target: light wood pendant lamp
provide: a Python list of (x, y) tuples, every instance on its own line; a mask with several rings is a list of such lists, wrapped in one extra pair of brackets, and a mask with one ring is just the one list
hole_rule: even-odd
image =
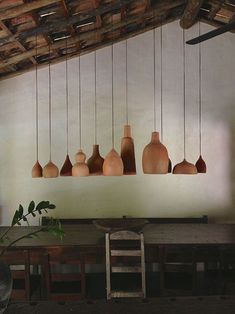
[[(199, 145), (200, 155), (195, 165), (197, 169), (198, 173), (206, 173), (207, 171), (207, 167), (205, 162), (202, 157), (202, 86), (201, 81), (202, 73), (202, 69), (201, 50), (201, 43), (199, 43)], [(199, 23), (199, 36), (201, 35), (200, 22)]]
[(112, 89), (111, 93), (112, 93), (111, 105), (112, 113), (112, 148), (105, 158), (103, 165), (103, 174), (106, 176), (119, 176), (123, 175), (124, 168), (122, 159), (114, 148), (114, 103), (113, 76), (113, 44), (112, 42), (111, 51), (111, 57), (112, 67), (111, 65), (112, 76), (111, 81)]
[(194, 164), (191, 163), (186, 160), (186, 78), (185, 53), (185, 31), (183, 28), (183, 98), (184, 118), (184, 158), (182, 162), (175, 165), (174, 169), (173, 170), (173, 174), (186, 174), (190, 175), (197, 174), (197, 169)]
[(72, 176), (78, 177), (82, 177), (89, 176), (89, 169), (86, 163), (85, 164), (86, 156), (82, 150), (82, 119), (81, 115), (82, 115), (81, 109), (82, 103), (81, 104), (82, 99), (81, 94), (81, 80), (80, 59), (80, 55), (78, 58), (78, 72), (79, 78), (79, 102), (78, 109), (79, 129), (79, 149), (76, 155), (75, 156), (76, 163), (74, 165), (72, 169)]
[(48, 67), (49, 81), (49, 136), (50, 154), (50, 158), (48, 163), (44, 166), (43, 171), (43, 177), (46, 178), (53, 178), (58, 177), (59, 173), (59, 169), (58, 168), (52, 161), (52, 118), (52, 106), (51, 87), (51, 51), (50, 46), (51, 44), (49, 42), (49, 63)]
[(60, 171), (60, 176), (72, 176), (72, 164), (69, 157), (69, 98), (68, 93), (69, 89), (68, 82), (68, 59), (67, 52), (68, 54), (67, 36), (66, 39), (66, 63), (65, 61), (66, 69), (66, 77), (65, 75), (66, 81), (66, 87), (65, 85), (66, 92), (66, 142), (67, 152), (65, 160), (63, 165)]
[(135, 151), (133, 138), (131, 136), (131, 127), (129, 124), (129, 120), (128, 99), (128, 49), (128, 42), (127, 39), (125, 43), (126, 61), (126, 125), (124, 125), (124, 136), (121, 141), (121, 157), (123, 162), (124, 168), (124, 175), (134, 175), (137, 173), (136, 172)]
[(39, 152), (38, 146), (39, 148), (38, 137), (38, 119), (39, 121), (38, 112), (38, 73), (37, 54), (37, 33), (36, 35), (35, 45), (36, 49), (36, 57), (35, 76), (35, 98), (36, 120), (35, 118), (36, 124), (36, 159), (37, 159), (35, 164), (32, 169), (32, 178), (37, 178), (42, 177), (42, 168), (39, 162), (39, 157), (38, 150)]
[(93, 151), (92, 156), (88, 159), (87, 164), (89, 169), (90, 175), (102, 175), (103, 173), (103, 168), (104, 158), (102, 158), (99, 152), (99, 146), (97, 143), (97, 65), (97, 59), (96, 50), (94, 53), (94, 84), (95, 90), (94, 112), (94, 119), (95, 139), (95, 143), (93, 146)]
[(168, 172), (169, 164), (169, 160), (168, 153), (166, 148), (160, 141), (159, 134), (160, 133), (156, 131), (156, 103), (155, 98), (156, 100), (155, 79), (156, 76), (155, 71), (156, 71), (155, 66), (155, 28), (153, 31), (153, 48), (154, 70), (154, 78), (153, 82), (154, 94), (153, 93), (154, 99), (154, 132), (152, 132), (152, 135), (151, 142), (144, 148), (142, 158), (142, 164), (143, 172), (146, 174), (167, 174)]

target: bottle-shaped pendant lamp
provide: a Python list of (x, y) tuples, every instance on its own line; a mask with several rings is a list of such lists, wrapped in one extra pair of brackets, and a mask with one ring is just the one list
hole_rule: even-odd
[(186, 81), (185, 56), (185, 31), (183, 28), (183, 100), (184, 120), (184, 160), (176, 165), (175, 166), (173, 170), (173, 174), (189, 174), (187, 175), (197, 174), (197, 169), (194, 164), (191, 163), (186, 160)]
[(80, 55), (78, 59), (79, 88), (79, 104), (78, 109), (79, 129), (79, 149), (75, 157), (76, 162), (72, 168), (72, 176), (78, 177), (82, 177), (89, 176), (89, 169), (86, 163), (85, 164), (86, 156), (82, 150), (82, 127), (81, 123), (82, 119), (81, 117), (82, 113), (81, 112), (81, 108), (82, 104), (81, 103), (82, 99), (81, 94), (81, 79), (80, 60)]
[[(201, 50), (201, 43), (199, 43), (199, 147), (200, 155), (195, 165), (197, 169), (198, 173), (206, 173), (207, 171), (206, 163), (205, 162), (202, 157), (202, 88), (201, 79), (202, 69)], [(199, 24), (199, 36), (201, 35), (200, 26), (200, 21)]]
[(72, 164), (69, 157), (69, 98), (68, 94), (69, 90), (68, 79), (68, 58), (67, 54), (68, 52), (67, 37), (66, 40), (66, 59), (65, 64), (66, 68), (65, 79), (66, 87), (65, 85), (66, 95), (66, 144), (67, 152), (65, 160), (63, 165), (60, 171), (60, 176), (72, 176)]
[(36, 52), (36, 56), (35, 54), (36, 59), (35, 74), (35, 104), (36, 120), (35, 118), (36, 125), (35, 129), (36, 133), (36, 162), (33, 167), (31, 172), (32, 174), (32, 178), (37, 178), (42, 177), (42, 168), (39, 162), (39, 156), (38, 152), (39, 152), (38, 146), (39, 148), (38, 137), (38, 123), (39, 119), (38, 114), (38, 79), (37, 54), (37, 33), (36, 35), (35, 46)]
[(89, 169), (90, 175), (102, 175), (103, 173), (103, 168), (104, 158), (101, 157), (99, 150), (99, 146), (97, 143), (97, 69), (96, 65), (97, 61), (96, 51), (94, 53), (94, 91), (95, 89), (94, 95), (95, 93), (94, 102), (94, 123), (95, 139), (95, 143), (93, 146), (93, 151), (92, 156), (88, 159), (87, 164), (87, 165)]
[(46, 178), (53, 178), (58, 177), (59, 172), (58, 168), (52, 161), (52, 122), (52, 106), (51, 87), (51, 57), (50, 42), (49, 44), (49, 63), (48, 67), (49, 81), (49, 140), (50, 154), (50, 158), (48, 163), (44, 166), (43, 171), (43, 177)]
[(121, 157), (123, 162), (124, 168), (124, 175), (134, 175), (137, 173), (136, 172), (135, 151), (133, 138), (131, 136), (131, 127), (129, 124), (129, 120), (128, 99), (128, 44), (126, 39), (125, 51), (126, 53), (126, 125), (124, 125), (124, 136), (121, 141)]
[(112, 88), (112, 98), (111, 102), (112, 114), (112, 148), (105, 158), (103, 165), (103, 174), (106, 176), (119, 176), (123, 175), (124, 168), (122, 159), (114, 148), (114, 104), (113, 79), (113, 45), (112, 43), (111, 49), (112, 69), (112, 76), (111, 80)]
[(155, 28), (153, 31), (153, 50), (154, 68), (154, 72), (153, 74), (154, 78), (153, 82), (154, 94), (153, 92), (154, 99), (153, 104), (154, 102), (154, 132), (152, 132), (152, 135), (150, 143), (144, 148), (142, 158), (142, 164), (143, 172), (146, 174), (167, 174), (168, 172), (169, 164), (169, 160), (168, 153), (166, 148), (160, 141), (159, 132), (156, 131), (156, 100), (155, 102), (156, 97), (155, 92), (156, 94), (155, 87), (155, 76), (156, 78), (155, 71), (156, 71), (155, 66)]

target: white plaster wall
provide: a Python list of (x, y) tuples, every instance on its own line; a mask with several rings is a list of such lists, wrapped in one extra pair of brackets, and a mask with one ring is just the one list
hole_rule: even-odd
[[(26, 205), (33, 199), (37, 201), (48, 199), (58, 206), (53, 216), (62, 217), (120, 217), (124, 215), (142, 217), (172, 217), (209, 215), (210, 221), (225, 222), (234, 222), (235, 218), (235, 181), (234, 157), (235, 113), (234, 109), (235, 95), (234, 88), (235, 66), (234, 60), (235, 50), (235, 36), (228, 33), (204, 43), (202, 52), (203, 60), (203, 155), (208, 167), (208, 174), (195, 176), (157, 175), (143, 175), (141, 167), (142, 150), (149, 141), (153, 127), (153, 66), (152, 31), (128, 40), (129, 53), (129, 114), (135, 142), (138, 176), (41, 179), (31, 179), (31, 169), (35, 161), (35, 73), (31, 72), (0, 82), (0, 193), (1, 223), (8, 224), (19, 203)], [(180, 162), (183, 157), (183, 96), (182, 73), (182, 31), (176, 22), (163, 27), (164, 58), (163, 62), (164, 132), (164, 142), (168, 149), (173, 164)], [(101, 153), (105, 156), (111, 147), (111, 68), (110, 47), (97, 51), (97, 63), (98, 141), (101, 147)], [(53, 129), (53, 160), (60, 168), (66, 155), (65, 76), (65, 63), (52, 65), (53, 105), (52, 125)], [(187, 101), (187, 159), (192, 162), (196, 161), (199, 153), (198, 124), (198, 47), (187, 47)], [(81, 57), (82, 89), (82, 146), (89, 158), (91, 154), (94, 137), (94, 54)], [(119, 151), (123, 125), (125, 120), (125, 42), (114, 46), (115, 148)], [(39, 152), (41, 165), (45, 165), (49, 158), (48, 123), (48, 76), (47, 67), (39, 70), (39, 92), (40, 96), (39, 113)], [(77, 93), (77, 57), (69, 61), (70, 131), (69, 151), (72, 161), (78, 148)], [(159, 60), (157, 56), (157, 106), (159, 103)], [(186, 32), (187, 39), (197, 35), (197, 26)], [(203, 31), (208, 31), (210, 27), (202, 25)], [(157, 115), (157, 128), (159, 128), (159, 115)], [(160, 52), (158, 43), (156, 54)]]

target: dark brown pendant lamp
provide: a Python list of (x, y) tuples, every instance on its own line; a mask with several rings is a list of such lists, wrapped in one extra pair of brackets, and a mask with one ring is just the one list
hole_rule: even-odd
[(152, 136), (151, 141), (144, 149), (142, 157), (142, 164), (143, 172), (146, 174), (166, 174), (168, 173), (169, 163), (169, 158), (167, 150), (165, 146), (160, 142), (159, 133), (160, 132), (156, 132), (156, 100), (155, 102), (156, 97), (155, 80), (156, 75), (155, 62), (155, 28), (153, 31), (153, 42), (154, 64), (154, 80), (153, 84), (154, 90), (154, 132), (152, 132)]
[(135, 151), (133, 138), (131, 136), (131, 127), (129, 124), (129, 120), (128, 99), (128, 43), (126, 39), (125, 51), (126, 53), (126, 125), (124, 125), (124, 136), (121, 141), (121, 157), (123, 162), (124, 168), (124, 175), (134, 175), (137, 173), (136, 172)]
[(67, 152), (65, 160), (63, 165), (60, 171), (60, 176), (72, 176), (72, 164), (69, 157), (69, 100), (68, 93), (69, 89), (68, 82), (68, 57), (67, 52), (68, 54), (67, 36), (66, 39), (66, 63), (65, 61), (66, 69), (66, 77), (65, 75), (66, 80), (66, 84), (65, 89), (66, 87), (66, 140)]
[(93, 151), (92, 156), (88, 159), (87, 164), (89, 169), (90, 175), (102, 175), (103, 173), (103, 168), (104, 158), (102, 158), (99, 152), (99, 146), (97, 143), (97, 66), (96, 68), (97, 61), (96, 50), (94, 53), (94, 76), (95, 96), (94, 107), (95, 111), (94, 114), (95, 138), (95, 143), (93, 146)]
[(193, 174), (197, 174), (197, 168), (193, 164), (188, 162), (186, 159), (186, 81), (185, 56), (185, 31), (183, 28), (183, 97), (184, 117), (184, 158), (182, 162), (177, 164), (174, 168), (173, 170), (173, 174), (187, 174), (191, 175)]
[(50, 158), (48, 163), (44, 166), (43, 171), (43, 177), (46, 178), (53, 178), (58, 177), (59, 173), (59, 169), (58, 168), (52, 161), (52, 127), (51, 123), (52, 117), (51, 119), (52, 114), (52, 110), (51, 83), (51, 55), (50, 42), (49, 45), (49, 63), (48, 67), (49, 81), (49, 138), (50, 154)]
[(81, 113), (82, 115), (81, 108), (82, 104), (81, 103), (82, 99), (81, 98), (81, 79), (80, 60), (80, 55), (78, 59), (79, 88), (79, 104), (78, 109), (79, 129), (79, 149), (75, 157), (76, 162), (72, 168), (72, 176), (78, 177), (82, 177), (89, 176), (89, 169), (86, 163), (85, 164), (86, 157), (85, 153), (82, 150), (82, 124)]
[[(202, 157), (202, 94), (201, 89), (202, 91), (201, 76), (202, 69), (201, 54), (201, 43), (199, 43), (199, 145), (200, 155), (195, 165), (197, 169), (198, 173), (206, 173), (207, 171), (207, 167), (205, 162)], [(199, 24), (199, 36), (201, 35), (200, 26), (200, 21)]]
[[(32, 178), (37, 178), (42, 177), (42, 168), (39, 162), (39, 158), (38, 150), (39, 152), (38, 145), (39, 147), (38, 138), (38, 119), (39, 121), (38, 112), (38, 66), (37, 61), (36, 59), (35, 74), (35, 94), (36, 116), (36, 155), (36, 162), (32, 169)], [(36, 54), (35, 56), (37, 60), (37, 33), (36, 35), (35, 45), (36, 49)]]

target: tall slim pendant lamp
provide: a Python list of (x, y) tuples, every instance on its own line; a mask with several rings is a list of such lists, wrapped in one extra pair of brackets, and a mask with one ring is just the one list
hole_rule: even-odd
[(134, 175), (137, 173), (136, 172), (135, 151), (133, 138), (131, 136), (131, 126), (129, 125), (128, 94), (128, 63), (127, 65), (128, 59), (128, 42), (126, 38), (125, 53), (126, 51), (126, 125), (124, 125), (124, 136), (121, 141), (121, 157), (123, 162), (124, 168), (124, 175)]
[[(197, 169), (198, 173), (206, 173), (207, 171), (207, 167), (205, 162), (202, 157), (202, 87), (201, 80), (202, 74), (201, 76), (202, 71), (201, 52), (201, 43), (199, 43), (199, 147), (200, 155), (195, 165)], [(199, 36), (201, 35), (200, 22), (199, 23)]]
[(156, 72), (155, 65), (155, 28), (153, 31), (153, 48), (154, 70), (154, 78), (153, 83), (154, 93), (153, 92), (154, 99), (154, 132), (152, 132), (152, 137), (150, 143), (144, 148), (142, 158), (142, 164), (143, 172), (146, 174), (166, 174), (168, 173), (169, 161), (168, 153), (166, 148), (160, 141), (159, 134), (160, 133), (156, 131), (156, 103), (155, 98), (156, 100), (155, 79), (156, 75), (155, 70)]
[(66, 144), (67, 152), (65, 160), (63, 165), (60, 171), (60, 176), (72, 176), (72, 164), (69, 157), (69, 100), (68, 93), (69, 89), (68, 82), (68, 58), (67, 54), (68, 52), (67, 37), (66, 40), (66, 63), (65, 61), (66, 69), (66, 77), (65, 75), (66, 81), (66, 87), (65, 85), (66, 93)]
[(112, 74), (112, 83), (111, 81), (112, 87), (112, 92), (111, 90), (112, 96), (111, 104), (112, 112), (112, 148), (105, 158), (103, 165), (103, 174), (106, 176), (119, 176), (123, 175), (124, 168), (122, 159), (114, 148), (114, 101), (113, 82), (113, 42), (111, 48)]
[(95, 111), (94, 113), (95, 139), (95, 143), (93, 146), (93, 151), (92, 156), (88, 159), (87, 164), (89, 169), (90, 175), (102, 175), (103, 173), (103, 168), (104, 158), (102, 158), (99, 152), (99, 146), (97, 143), (97, 66), (96, 68), (97, 61), (96, 50), (94, 53), (94, 78), (95, 96), (94, 107)]
[(84, 177), (89, 175), (89, 169), (86, 163), (85, 164), (86, 156), (82, 150), (82, 128), (81, 109), (81, 105), (82, 107), (81, 100), (82, 100), (81, 95), (81, 79), (80, 60), (80, 55), (78, 59), (79, 88), (79, 104), (78, 109), (79, 129), (79, 149), (76, 155), (75, 156), (76, 163), (74, 165), (72, 169), (72, 176), (80, 177)]
[(49, 81), (49, 136), (50, 154), (50, 158), (48, 163), (44, 166), (43, 171), (43, 177), (48, 178), (53, 178), (58, 177), (59, 172), (58, 168), (52, 161), (52, 127), (51, 123), (52, 117), (52, 110), (51, 83), (51, 57), (50, 42), (49, 44), (49, 63), (48, 67)]
[(183, 98), (184, 118), (184, 158), (182, 162), (177, 164), (174, 168), (173, 170), (173, 174), (197, 174), (197, 168), (193, 164), (188, 162), (186, 159), (186, 77), (185, 55), (185, 31), (183, 28)]
[[(36, 116), (36, 138), (36, 162), (32, 169), (32, 178), (37, 178), (42, 177), (42, 168), (39, 162), (38, 146), (39, 146), (38, 139), (38, 119), (39, 121), (38, 112), (38, 71), (37, 62), (36, 60), (35, 73), (35, 98)], [(36, 50), (36, 54), (35, 56), (37, 60), (37, 33), (36, 35), (35, 44)]]

